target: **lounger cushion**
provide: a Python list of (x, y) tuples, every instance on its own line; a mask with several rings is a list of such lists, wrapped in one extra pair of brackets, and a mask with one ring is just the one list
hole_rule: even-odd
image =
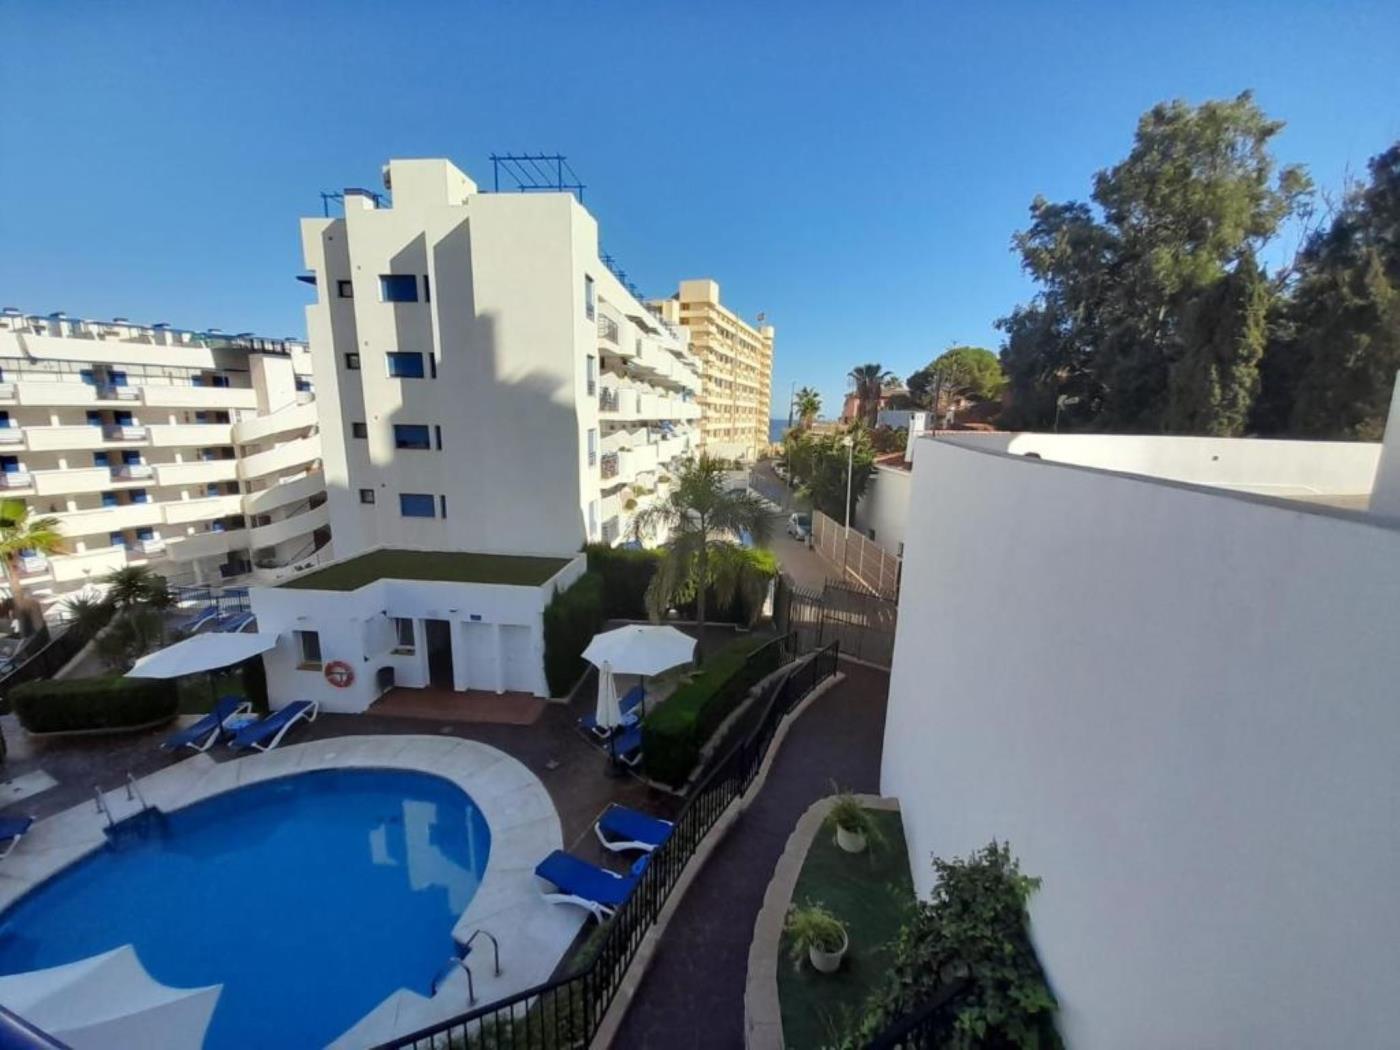
[(31, 816), (17, 818), (0, 818), (0, 841), (8, 841), (26, 833), (34, 822), (35, 818)]
[(615, 738), (615, 742), (613, 746), (615, 754), (621, 758), (640, 751), (642, 744), (642, 733), (640, 725), (634, 725)]
[(217, 703), (213, 711), (206, 715), (190, 726), (170, 736), (161, 746), (165, 749), (177, 749), (203, 739), (218, 728), (244, 701), (236, 697), (223, 697)]
[(302, 700), (294, 702), (261, 720), (240, 730), (230, 742), (230, 746), (236, 749), (246, 748), (272, 736), (285, 725), (312, 707), (311, 702)]
[(635, 879), (620, 876), (582, 860), (561, 850), (555, 850), (536, 866), (535, 874), (557, 887), (561, 892), (609, 907), (616, 907), (623, 903), (635, 884)]
[(610, 839), (658, 846), (668, 838), (674, 828), (671, 823), (613, 803), (599, 820), (599, 827)]
[(643, 702), (645, 695), (644, 687), (640, 684), (632, 687), (619, 701), (619, 708), (623, 714), (628, 714)]

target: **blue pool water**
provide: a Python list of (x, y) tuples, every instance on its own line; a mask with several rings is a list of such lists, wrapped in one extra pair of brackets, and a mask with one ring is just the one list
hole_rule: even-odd
[(178, 987), (224, 984), (205, 1044), (209, 1050), (322, 1046), (346, 1030), (394, 990), (404, 986), (428, 994), (434, 976), (455, 950), (450, 930), (477, 890), (490, 848), (490, 831), (470, 798), (446, 780), (422, 773), (380, 770), (338, 770), (302, 774), (235, 790), (150, 822), (151, 828), (126, 835), (35, 889), (0, 916), (0, 974), (69, 963), (131, 942), (154, 978)]

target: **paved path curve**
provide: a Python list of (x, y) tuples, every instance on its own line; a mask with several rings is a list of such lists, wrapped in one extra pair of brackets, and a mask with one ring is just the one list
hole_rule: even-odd
[(813, 801), (830, 793), (830, 781), (857, 792), (877, 793), (888, 680), (885, 673), (843, 663), (847, 679), (815, 701), (790, 730), (759, 796), (720, 844), (685, 897), (666, 932), (613, 1045), (620, 1050), (716, 1050), (743, 1047), (743, 1001), (746, 963), (754, 924), (773, 869), (797, 820)]

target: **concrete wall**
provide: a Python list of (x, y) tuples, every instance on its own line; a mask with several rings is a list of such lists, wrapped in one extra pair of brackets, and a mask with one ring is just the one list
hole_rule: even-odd
[(1400, 518), (1400, 376), (1394, 386), (1384, 437), (1383, 448), (1377, 463), (1370, 506), (1372, 512), (1383, 516)]
[(1063, 1030), (1077, 1049), (1394, 1046), (1400, 1011), (1394, 985), (1400, 970), (1400, 836), (1396, 836), (1400, 659), (1394, 624), (1400, 601), (1400, 532), (1347, 512), (1323, 511), (922, 441), (916, 452), (911, 514), (921, 525), (908, 544), (884, 746), (881, 792), (900, 797), (917, 889), (930, 889), (929, 855), (964, 855), (993, 838), (1005, 839), (1044, 885), (1032, 904), (1033, 934), (1063, 1007)]
[[(270, 702), (274, 709), (301, 698), (319, 701), (326, 711), (362, 713), (380, 696), (375, 673), (382, 666), (395, 667), (395, 685), (417, 688), (430, 684), (424, 619), (446, 620), (452, 624), (454, 689), (523, 690), (545, 698), (549, 694), (543, 668), (543, 610), (557, 589), (565, 589), (586, 571), (586, 561), (580, 554), (543, 586), (535, 587), (383, 579), (350, 592), (270, 587), (250, 588), (250, 600), (260, 633), (277, 634), (278, 645), (264, 655)], [(526, 674), (523, 681), (509, 681), (497, 674), (508, 644), (501, 628), (525, 627), (529, 632)], [(320, 667), (302, 667), (295, 631), (318, 631), (323, 662)], [(395, 653), (394, 617), (415, 619), (416, 643), (412, 654)], [(324, 664), (338, 660), (346, 661), (355, 671), (355, 681), (346, 688), (333, 687), (323, 675)]]
[(856, 523), (862, 533), (886, 550), (898, 556), (906, 539), (908, 528), (909, 504), (912, 476), (910, 470), (877, 464), (874, 474), (856, 508)]

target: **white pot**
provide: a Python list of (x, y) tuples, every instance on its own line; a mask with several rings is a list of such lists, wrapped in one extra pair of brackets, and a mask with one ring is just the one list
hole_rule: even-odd
[(849, 943), (848, 936), (843, 927), (842, 936), (842, 943), (839, 949), (834, 952), (824, 952), (814, 947), (809, 947), (809, 959), (814, 969), (823, 974), (830, 974), (837, 971), (848, 948)]
[(838, 845), (843, 851), (854, 854), (863, 852), (867, 846), (867, 841), (865, 833), (859, 830), (853, 831), (837, 824), (836, 839)]

